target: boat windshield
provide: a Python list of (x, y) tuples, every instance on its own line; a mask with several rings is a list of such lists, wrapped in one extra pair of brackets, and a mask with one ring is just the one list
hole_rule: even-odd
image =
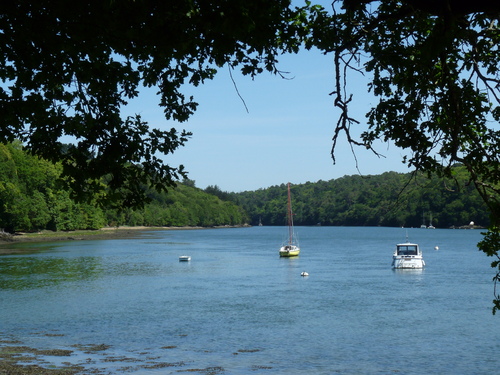
[(397, 255), (417, 255), (417, 246), (415, 245), (398, 245), (397, 248)]

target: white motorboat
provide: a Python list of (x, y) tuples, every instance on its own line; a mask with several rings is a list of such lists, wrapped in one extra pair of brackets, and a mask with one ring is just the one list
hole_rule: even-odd
[(396, 249), (393, 255), (392, 267), (396, 269), (422, 269), (425, 265), (425, 261), (423, 260), (422, 253), (420, 249), (418, 244), (408, 242), (404, 242), (406, 243), (397, 244)]
[(179, 257), (179, 261), (189, 261), (191, 260), (191, 256), (184, 255)]

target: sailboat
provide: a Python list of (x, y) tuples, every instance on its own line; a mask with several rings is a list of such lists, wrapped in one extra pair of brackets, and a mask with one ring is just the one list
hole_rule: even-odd
[(279, 251), (280, 257), (291, 257), (298, 256), (300, 252), (300, 248), (294, 231), (293, 220), (293, 216), (291, 202), (290, 183), (288, 183), (288, 191), (287, 210), (288, 232), (288, 237), (286, 242), (281, 247)]
[(428, 227), (426, 228), (431, 229), (435, 229), (435, 228), (432, 223), (432, 213), (430, 216), (430, 222)]
[(420, 227), (421, 228), (425, 229), (427, 228), (425, 224), (424, 213), (422, 215), (422, 223)]

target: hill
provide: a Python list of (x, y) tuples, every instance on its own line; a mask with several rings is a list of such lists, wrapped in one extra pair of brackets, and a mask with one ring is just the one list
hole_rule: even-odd
[[(454, 179), (428, 178), (422, 175), (412, 178), (411, 174), (389, 172), (378, 175), (362, 176), (356, 175), (344, 177), (328, 181), (309, 182), (292, 186), (292, 194), (294, 213), (294, 221), (296, 225), (372, 226), (400, 226), (413, 227), (432, 224), (437, 227), (448, 227), (468, 225), (471, 221), (486, 227), (489, 223), (488, 210), (472, 184), (467, 180), (465, 170), (457, 166), (454, 170)], [(257, 225), (261, 221), (263, 225), (284, 225), (286, 209), (286, 184), (263, 189), (238, 193), (223, 193), (222, 198), (229, 199), (243, 208), (249, 214), (251, 225)], [(214, 192), (214, 186), (208, 190)]]
[(60, 181), (62, 167), (26, 153), (19, 142), (8, 144), (0, 144), (0, 231), (4, 229), (8, 232), (28, 232), (44, 230), (61, 231), (71, 231), (83, 229), (97, 229), (108, 226), (126, 225), (133, 226), (204, 226), (239, 225), (248, 221), (246, 214), (232, 202), (224, 201), (195, 187), (187, 182), (163, 193), (158, 193), (152, 190), (146, 190), (151, 202), (140, 209), (100, 207), (93, 201), (79, 202), (72, 199), (72, 192)]
[[(203, 227), (246, 224), (285, 225), (287, 188), (285, 184), (257, 190), (238, 193), (223, 192), (216, 186), (211, 186), (203, 190), (196, 188), (193, 181), (187, 180), (167, 192), (161, 193), (151, 190), (145, 190), (151, 202), (142, 208), (100, 207), (94, 201), (80, 202), (72, 200), (72, 192), (60, 183), (61, 167), (25, 153), (19, 142), (0, 146), (0, 228), (10, 232), (18, 231), (99, 229), (108, 226), (199, 226)], [(459, 166), (454, 169), (453, 179), (429, 178), (425, 176), (388, 172), (380, 175), (364, 176), (348, 176), (328, 181), (309, 182), (292, 186), (295, 225), (376, 226), (399, 226), (414, 227), (431, 223), (437, 227), (467, 226), (471, 220), (483, 227), (489, 224), (488, 210), (472, 184), (468, 181), (465, 169)]]

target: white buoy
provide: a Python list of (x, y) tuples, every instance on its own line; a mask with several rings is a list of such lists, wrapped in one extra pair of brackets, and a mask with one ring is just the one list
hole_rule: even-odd
[(304, 271), (304, 272), (301, 273), (301, 276), (309, 276), (309, 274), (308, 273)]
[(439, 248), (438, 246), (435, 246), (435, 249), (436, 251), (440, 249)]

